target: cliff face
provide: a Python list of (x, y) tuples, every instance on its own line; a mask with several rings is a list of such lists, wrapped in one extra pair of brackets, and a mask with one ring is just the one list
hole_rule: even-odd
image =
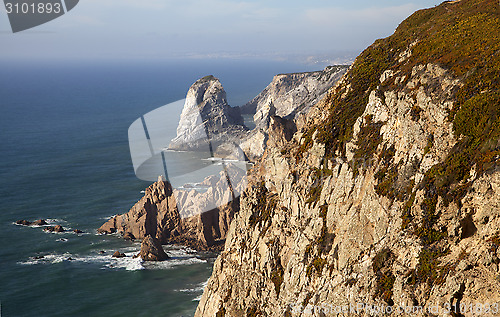
[(219, 80), (212, 76), (206, 76), (193, 84), (188, 91), (186, 99), (177, 130), (177, 135), (170, 143), (169, 148), (175, 150), (195, 150), (204, 149), (208, 141), (212, 142), (213, 150), (216, 151), (218, 146), (227, 142), (238, 142), (241, 137), (246, 131), (239, 108), (229, 106), (226, 98), (226, 94)]
[(257, 96), (253, 100), (241, 107), (241, 112), (246, 113), (253, 114), (256, 128), (249, 132), (248, 136), (242, 142), (241, 147), (250, 159), (255, 160), (261, 157), (266, 147), (266, 143), (268, 138), (268, 130), (270, 119), (274, 115), (289, 119), (293, 119), (299, 114), (304, 112), (324, 97), (328, 91), (342, 76), (347, 70), (349, 66), (342, 65), (338, 66), (329, 66), (322, 71), (299, 73), (284, 74), (276, 75), (271, 83)]
[[(500, 301), (500, 101), (500, 9), (497, 1), (460, 0), (417, 12), (400, 25), (393, 36), (377, 41), (358, 57), (349, 71), (307, 115), (297, 117), (296, 126), (284, 120), (272, 120), (267, 150), (252, 170), (250, 185), (241, 198), (240, 210), (231, 224), (224, 250), (218, 258), (195, 316), (324, 316), (330, 313), (321, 307), (348, 308), (344, 315), (374, 315), (366, 305), (414, 310), (409, 315), (424, 315), (430, 308), (433, 315), (449, 316), (453, 305), (467, 305), (467, 315), (479, 305), (483, 308)], [(492, 306), (483, 315), (493, 316)]]
[(339, 65), (341, 66), (329, 66), (322, 71), (300, 73), (280, 74), (275, 76), (270, 84), (257, 96), (251, 101), (242, 107), (242, 112), (254, 114), (254, 120), (257, 127), (267, 129), (269, 122), (269, 116), (274, 115), (282, 117), (293, 116), (301, 111), (310, 107), (322, 99), (327, 92), (342, 76), (347, 70), (348, 66)]

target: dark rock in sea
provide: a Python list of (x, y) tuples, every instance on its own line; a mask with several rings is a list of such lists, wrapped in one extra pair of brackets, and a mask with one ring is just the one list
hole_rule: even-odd
[(159, 241), (151, 236), (152, 235), (147, 235), (143, 240), (141, 245), (141, 249), (139, 255), (143, 261), (162, 261), (168, 259), (169, 257), (164, 251)]
[(44, 229), (44, 231), (51, 232), (60, 233), (65, 232), (65, 230), (61, 225), (57, 225), (55, 226), (51, 226)]
[(79, 234), (83, 233), (83, 231), (78, 229), (74, 229), (73, 232), (77, 234)]
[(100, 253), (98, 254), (105, 254), (106, 252), (102, 250), (98, 252)]
[(19, 220), (15, 222), (17, 223), (16, 224), (20, 225), (29, 226), (33, 224), (29, 221), (25, 220)]
[(34, 261), (35, 260), (43, 259), (45, 257), (42, 255), (38, 256), (33, 257)]
[(129, 232), (125, 232), (122, 237), (123, 237), (123, 239), (131, 241), (134, 241), (136, 239), (134, 235), (133, 234)]
[(118, 252), (120, 251), (115, 251), (113, 255), (111, 256), (117, 258), (122, 258), (127, 256), (123, 253)]
[(40, 226), (47, 225), (47, 223), (44, 219), (40, 219), (35, 221), (30, 225), (35, 225)]

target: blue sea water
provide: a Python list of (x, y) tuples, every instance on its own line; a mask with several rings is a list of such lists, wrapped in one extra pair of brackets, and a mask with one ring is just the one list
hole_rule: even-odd
[[(139, 244), (121, 240), (116, 236), (97, 235), (96, 229), (112, 215), (127, 212), (150, 184), (135, 177), (129, 152), (127, 134), (129, 125), (143, 114), (184, 97), (190, 85), (199, 78), (212, 73), (221, 80), (231, 105), (241, 105), (253, 98), (270, 82), (274, 74), (321, 69), (325, 65), (317, 66), (277, 62), (225, 60), (172, 61), (123, 63), (30, 62), (23, 64), (0, 61), (0, 316), (192, 316), (211, 270), (216, 254), (196, 253), (178, 246), (165, 246), (174, 259), (160, 263), (141, 264), (139, 260), (111, 258), (111, 254), (117, 250), (132, 256), (139, 248)], [(34, 220), (49, 219), (51, 225), (59, 224), (66, 228), (83, 230), (84, 234), (66, 233), (56, 234), (44, 232), (41, 227), (26, 227), (15, 225), (15, 221), (21, 219)]]

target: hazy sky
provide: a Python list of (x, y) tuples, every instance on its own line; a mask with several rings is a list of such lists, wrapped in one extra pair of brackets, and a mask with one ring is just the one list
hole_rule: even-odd
[(80, 0), (79, 4), (67, 14), (42, 26), (12, 35), (5, 10), (0, 11), (0, 62), (12, 59), (119, 59), (167, 59), (172, 57), (241, 56), (287, 56), (295, 54), (332, 54), (345, 51), (359, 52), (372, 43), (375, 39), (390, 35), (401, 21), (417, 9), (435, 6), (442, 1), (430, 0), (409, 1), (401, 0), (359, 0), (343, 1), (311, 0), (307, 1), (263, 0), (233, 1), (227, 0)]

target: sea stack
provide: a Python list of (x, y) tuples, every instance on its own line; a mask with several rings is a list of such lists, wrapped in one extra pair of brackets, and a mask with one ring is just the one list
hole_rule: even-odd
[(176, 150), (190, 150), (194, 151), (207, 149), (208, 140), (212, 145), (213, 151), (216, 152), (218, 147), (223, 144), (234, 142), (238, 143), (240, 138), (244, 135), (247, 130), (243, 123), (243, 119), (239, 108), (230, 106), (227, 101), (226, 94), (222, 85), (218, 79), (210, 75), (197, 80), (189, 89), (186, 98), (184, 107), (182, 112), (177, 130), (177, 136), (170, 142), (169, 149)]
[(159, 241), (151, 236), (152, 235), (147, 235), (143, 240), (141, 244), (141, 249), (139, 255), (143, 261), (163, 261), (169, 258), (169, 257), (165, 252), (162, 247)]

